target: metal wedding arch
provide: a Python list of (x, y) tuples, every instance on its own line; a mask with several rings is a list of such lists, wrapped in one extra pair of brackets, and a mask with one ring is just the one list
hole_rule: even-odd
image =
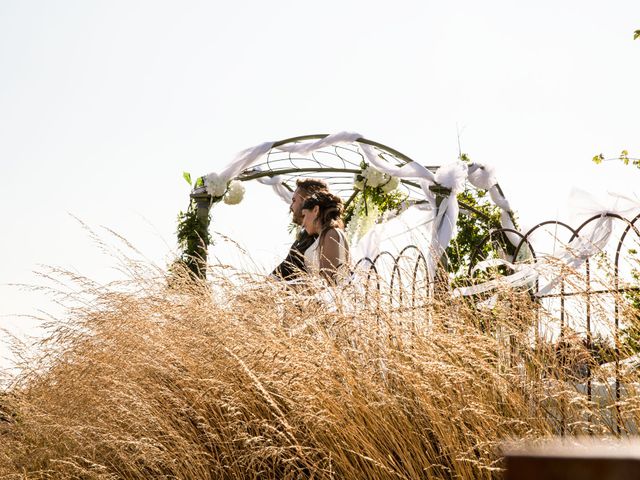
[[(443, 168), (438, 165), (421, 165), (396, 149), (353, 133), (343, 132), (334, 135), (322, 134), (304, 135), (263, 144), (243, 152), (219, 174), (223, 183), (233, 180), (242, 182), (255, 181), (271, 186), (285, 202), (295, 189), (296, 179), (310, 177), (325, 180), (333, 193), (341, 197), (347, 207), (353, 202), (358, 190), (354, 185), (355, 176), (361, 174), (365, 164), (374, 166), (385, 173), (399, 177), (399, 189), (406, 197), (404, 208), (415, 207), (433, 211), (435, 223), (431, 237), (421, 244), (408, 243), (396, 251), (382, 251), (359, 259), (355, 268), (367, 277), (376, 276), (376, 289), (388, 288), (390, 296), (401, 302), (408, 298), (407, 289), (412, 292), (411, 298), (415, 300), (416, 282), (433, 283), (434, 277), (433, 266), (442, 263), (446, 248), (451, 238), (458, 211), (471, 215), (479, 222), (489, 223), (489, 217), (472, 205), (457, 201), (456, 195), (468, 179), (469, 171), (476, 171), (476, 183), (494, 191), (492, 197), (504, 209), (505, 229), (492, 235), (491, 241), (513, 230), (513, 215), (498, 183), (482, 176), (484, 165), (474, 164), (459, 169), (461, 162), (457, 162), (458, 169), (453, 168), (441, 175)], [(194, 190), (191, 195), (197, 207), (198, 216), (207, 229), (210, 208), (215, 201), (206, 185), (207, 177), (203, 177), (204, 185)], [(206, 261), (206, 246), (198, 254)], [(438, 245), (437, 249), (431, 244), (432, 240)]]

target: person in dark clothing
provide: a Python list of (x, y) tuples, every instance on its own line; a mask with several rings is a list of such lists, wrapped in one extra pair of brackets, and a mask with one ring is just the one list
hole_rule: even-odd
[[(276, 267), (271, 274), (283, 280), (293, 280), (297, 278), (306, 271), (304, 259), (304, 253), (315, 241), (317, 235), (310, 235), (303, 229), (301, 229), (290, 249), (287, 256), (281, 264)], [(293, 223), (299, 226), (302, 224), (302, 207), (306, 199), (315, 193), (320, 192), (328, 192), (328, 185), (323, 180), (309, 179), (298, 179), (296, 183), (297, 187), (293, 195), (290, 207)]]

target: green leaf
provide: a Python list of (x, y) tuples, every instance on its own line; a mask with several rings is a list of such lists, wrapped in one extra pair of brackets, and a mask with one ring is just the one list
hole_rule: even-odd
[(189, 172), (183, 172), (183, 177), (191, 187), (192, 183), (191, 176)]
[(638, 39), (640, 36), (640, 30), (636, 30), (634, 33), (634, 40)]
[(600, 153), (600, 154), (593, 157), (592, 160), (594, 163), (599, 164), (604, 160), (604, 157), (602, 153)]
[(198, 177), (195, 184), (195, 188), (198, 188), (204, 186), (204, 182), (203, 177)]

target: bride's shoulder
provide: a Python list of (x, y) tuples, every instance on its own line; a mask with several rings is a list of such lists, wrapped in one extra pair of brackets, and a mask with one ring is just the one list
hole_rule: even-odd
[(327, 240), (332, 241), (338, 243), (340, 243), (346, 238), (343, 231), (341, 229), (335, 228), (329, 228), (326, 232), (324, 236), (325, 237), (325, 241)]

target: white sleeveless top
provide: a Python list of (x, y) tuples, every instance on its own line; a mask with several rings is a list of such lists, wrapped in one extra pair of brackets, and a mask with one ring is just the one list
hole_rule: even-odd
[[(312, 274), (319, 274), (320, 268), (320, 260), (319, 235), (314, 242), (304, 253), (304, 261), (308, 272)], [(335, 229), (338, 233), (340, 241), (340, 247), (339, 252), (338, 265), (346, 265), (348, 262), (348, 243), (343, 231), (340, 229)]]

